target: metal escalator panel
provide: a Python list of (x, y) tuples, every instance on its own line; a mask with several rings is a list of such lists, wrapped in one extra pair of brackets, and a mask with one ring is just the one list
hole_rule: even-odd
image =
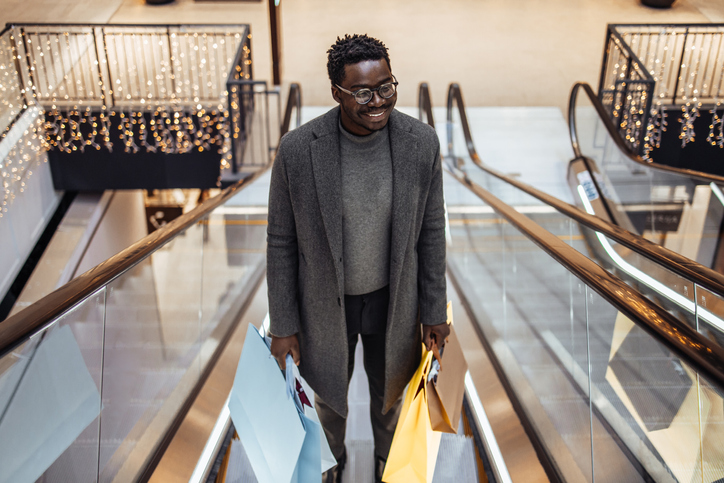
[[(724, 437), (722, 390), (693, 368), (601, 294), (599, 290), (569, 270), (520, 229), (482, 203), (476, 209), (449, 207), (451, 243), (447, 261), (456, 286), (479, 326), (479, 330), (498, 362), (525, 415), (561, 481), (699, 481), (714, 482), (724, 477), (721, 450)], [(575, 245), (579, 233), (573, 222), (560, 219), (552, 226), (550, 242)]]

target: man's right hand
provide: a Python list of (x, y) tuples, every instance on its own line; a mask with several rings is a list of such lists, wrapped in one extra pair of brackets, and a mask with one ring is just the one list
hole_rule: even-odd
[(286, 355), (291, 354), (295, 364), (298, 366), (300, 362), (300, 352), (297, 334), (285, 337), (279, 337), (272, 335), (272, 341), (270, 350), (272, 355), (277, 361), (282, 371), (286, 369)]

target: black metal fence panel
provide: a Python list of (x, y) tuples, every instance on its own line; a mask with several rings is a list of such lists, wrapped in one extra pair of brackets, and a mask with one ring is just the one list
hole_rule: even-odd
[(652, 150), (660, 147), (663, 132), (676, 126), (669, 117), (678, 111), (679, 137), (682, 147), (696, 140), (695, 122), (702, 116), (710, 116), (709, 130), (698, 135), (707, 143), (724, 149), (724, 123), (721, 114), (724, 97), (724, 24), (649, 24), (645, 25), (609, 25), (599, 87), (599, 97), (608, 108), (612, 118), (620, 128), (621, 133), (635, 152), (647, 156)]

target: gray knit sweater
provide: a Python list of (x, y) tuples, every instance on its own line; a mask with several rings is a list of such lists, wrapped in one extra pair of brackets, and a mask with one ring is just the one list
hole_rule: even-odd
[(392, 203), (392, 163), (389, 140), (388, 127), (367, 136), (356, 136), (346, 131), (340, 124), (340, 138), (343, 214), (343, 236), (345, 295), (356, 295), (368, 293), (386, 286), (389, 282)]

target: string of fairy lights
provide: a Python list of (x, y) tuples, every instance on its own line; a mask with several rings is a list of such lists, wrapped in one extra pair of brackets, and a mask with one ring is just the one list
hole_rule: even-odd
[(7, 143), (10, 147), (0, 165), (0, 204), (0, 218), (4, 217), (17, 195), (25, 190), (29, 179), (40, 164), (47, 161), (47, 156), (44, 156), (46, 148), (42, 117), (38, 116), (30, 126), (21, 134), (17, 140), (13, 139), (11, 143)]
[[(662, 134), (670, 127), (669, 117), (673, 117), (670, 106), (678, 103), (680, 114), (676, 119), (680, 127), (679, 137), (682, 147), (696, 141), (695, 122), (710, 115), (709, 129), (704, 142), (716, 147), (724, 148), (724, 122), (722, 113), (724, 100), (724, 26), (720, 25), (690, 27), (682, 26), (617, 26), (616, 29), (625, 43), (641, 61), (655, 83), (644, 142), (644, 153), (647, 160), (652, 150), (661, 146)], [(628, 66), (618, 39), (613, 39), (607, 78), (607, 89), (615, 89), (616, 81), (628, 76), (626, 70)], [(614, 107), (632, 112), (637, 116), (641, 112), (644, 95), (639, 99), (634, 95), (624, 100), (633, 102)], [(638, 125), (631, 123), (631, 116), (623, 115), (621, 119), (621, 129), (632, 137), (637, 134)]]
[[(229, 120), (239, 123), (239, 89), (233, 88), (230, 110), (226, 83), (230, 73), (235, 80), (251, 79), (250, 35), (244, 26), (160, 27), (43, 25), (14, 27), (0, 38), (0, 131), (27, 107), (26, 96), (45, 110), (41, 125), (32, 131), (33, 140), (21, 148), (13, 148), (0, 166), (3, 191), (0, 208), (0, 216), (7, 211), (17, 193), (23, 191), (28, 169), (43, 150), (57, 150), (64, 153), (84, 152), (88, 150), (182, 154), (197, 152), (215, 152), (221, 155), (222, 168), (228, 167), (231, 159), (231, 136), (238, 135), (238, 127), (229, 134)], [(36, 155), (27, 152), (31, 145)]]

